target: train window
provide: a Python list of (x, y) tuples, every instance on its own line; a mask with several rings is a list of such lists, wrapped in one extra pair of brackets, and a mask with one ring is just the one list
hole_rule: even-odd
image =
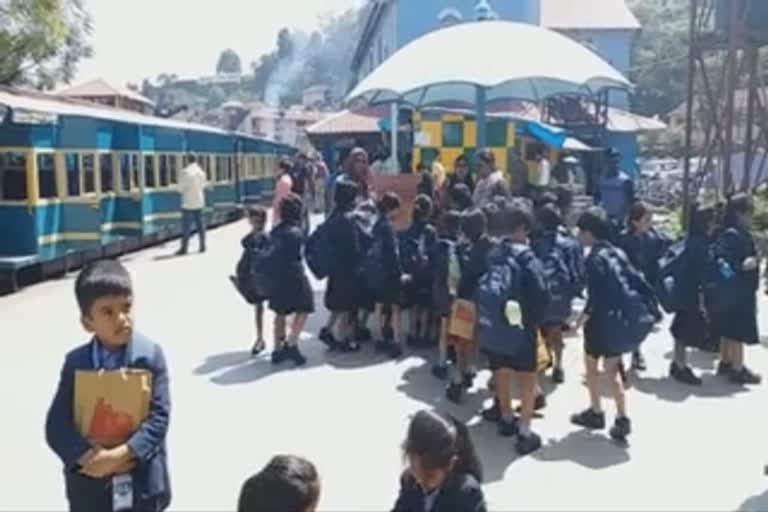
[(225, 157), (217, 156), (215, 158), (216, 162), (216, 166), (215, 179), (216, 182), (221, 182), (225, 180), (226, 170), (226, 166)]
[(42, 199), (54, 198), (58, 196), (56, 174), (55, 170), (54, 155), (50, 153), (37, 154), (37, 160), (39, 187), (39, 197)]
[(114, 184), (113, 161), (111, 154), (99, 154), (99, 161), (101, 193), (114, 192), (115, 189)]
[(140, 171), (140, 155), (136, 154), (130, 155), (130, 166), (132, 177), (132, 189), (139, 189), (140, 177), (139, 175)]
[(167, 187), (169, 184), (169, 159), (174, 158), (167, 155), (159, 155), (159, 177), (160, 187)]
[(65, 154), (65, 167), (67, 176), (68, 190), (68, 195), (71, 197), (76, 197), (81, 194), (82, 186), (81, 161), (80, 155), (73, 153)]
[(155, 176), (155, 160), (154, 155), (144, 155), (144, 166), (145, 188), (153, 188), (157, 186)]
[(91, 154), (82, 155), (81, 165), (83, 180), (83, 193), (87, 194), (96, 192), (95, 175), (95, 155)]
[[(212, 160), (208, 155), (199, 155), (198, 161), (205, 171), (206, 175), (207, 181), (213, 181), (214, 175), (212, 172)], [(213, 165), (215, 165), (214, 161)]]
[(173, 155), (168, 157), (169, 181), (171, 185), (176, 185), (178, 182), (178, 172), (179, 174), (178, 164), (184, 160), (180, 157)]
[(27, 187), (26, 156), (22, 153), (4, 153), (0, 152), (0, 197), (5, 200), (23, 200), (27, 198)]
[(133, 167), (132, 166), (133, 160), (132, 155), (122, 154), (120, 157), (120, 171), (122, 186), (122, 191), (129, 192), (137, 185), (134, 179)]

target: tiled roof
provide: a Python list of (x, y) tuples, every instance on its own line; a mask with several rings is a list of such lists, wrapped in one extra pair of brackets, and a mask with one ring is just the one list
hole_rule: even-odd
[(118, 96), (123, 97), (148, 105), (155, 105), (152, 101), (140, 94), (127, 88), (123, 87), (114, 86), (102, 79), (97, 79), (58, 92), (57, 94), (61, 96), (74, 97), (83, 97)]
[(556, 29), (579, 29), (583, 30), (598, 29), (612, 29), (637, 30), (641, 28), (640, 23), (626, 4), (625, 0), (541, 0), (541, 14), (540, 25), (547, 28)]

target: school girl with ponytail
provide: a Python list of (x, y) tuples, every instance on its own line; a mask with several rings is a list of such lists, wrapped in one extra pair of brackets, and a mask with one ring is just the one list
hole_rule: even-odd
[(481, 485), (483, 469), (466, 426), (453, 418), (446, 418), (434, 412), (424, 410), (417, 413), (411, 420), (403, 449), (409, 467), (401, 478), (400, 492), (392, 512), (487, 512), (486, 504)]

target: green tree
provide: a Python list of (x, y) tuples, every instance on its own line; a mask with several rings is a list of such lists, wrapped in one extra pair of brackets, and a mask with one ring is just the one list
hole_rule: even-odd
[(91, 56), (92, 52), (88, 39), (92, 29), (90, 16), (84, 7), (81, 0), (0, 0), (0, 84), (26, 84), (48, 89), (61, 82), (68, 83), (74, 78), (79, 60)]
[(242, 73), (242, 64), (239, 56), (233, 49), (226, 49), (221, 53), (217, 63), (216, 72), (220, 74), (223, 73), (234, 73), (238, 74)]

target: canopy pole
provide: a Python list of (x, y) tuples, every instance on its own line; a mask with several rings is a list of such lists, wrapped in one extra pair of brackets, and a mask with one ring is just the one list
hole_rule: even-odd
[(487, 143), (487, 127), (486, 118), (487, 104), (486, 89), (479, 85), (476, 89), (476, 108), (477, 130), (477, 147), (478, 149), (486, 147)]
[(398, 142), (399, 128), (399, 110), (397, 101), (393, 101), (390, 105), (391, 143), (391, 168), (390, 170), (393, 175), (399, 174)]

